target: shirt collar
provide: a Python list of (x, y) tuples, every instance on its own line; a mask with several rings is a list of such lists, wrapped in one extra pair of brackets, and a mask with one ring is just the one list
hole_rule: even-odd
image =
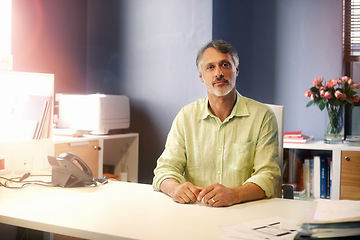
[[(237, 99), (236, 97), (236, 102), (228, 118), (226, 119), (230, 119), (234, 117), (249, 116), (249, 112), (246, 103), (246, 98), (244, 98), (236, 89)], [(209, 106), (209, 101), (208, 97), (206, 97), (202, 109), (200, 116), (201, 119), (205, 119), (208, 117), (214, 116), (211, 112), (208, 106)]]

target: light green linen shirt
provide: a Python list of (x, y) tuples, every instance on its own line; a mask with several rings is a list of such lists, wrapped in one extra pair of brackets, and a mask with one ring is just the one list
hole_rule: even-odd
[(237, 91), (237, 98), (236, 103), (231, 113), (223, 122), (211, 113), (208, 107), (208, 98), (200, 99), (183, 107), (176, 117), (168, 135), (164, 151), (157, 161), (157, 166), (154, 171), (153, 189), (160, 192), (160, 183), (167, 178), (172, 178), (182, 183), (188, 181), (199, 187), (206, 187), (214, 183), (220, 183), (229, 188), (240, 186), (247, 182), (254, 183), (263, 189), (267, 197), (274, 196), (274, 187), (278, 185), (281, 174), (278, 162), (278, 138), (276, 118), (270, 108), (263, 104), (251, 99), (241, 96)]

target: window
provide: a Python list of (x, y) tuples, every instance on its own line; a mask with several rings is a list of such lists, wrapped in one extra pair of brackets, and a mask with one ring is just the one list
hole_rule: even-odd
[[(353, 78), (356, 82), (360, 82), (360, 0), (343, 0), (343, 38), (344, 58), (344, 62), (345, 70), (344, 74)], [(360, 103), (354, 103), (355, 106), (353, 110), (349, 105), (346, 105), (345, 112), (345, 135), (359, 135), (360, 127), (360, 123), (358, 119), (358, 114), (360, 111)], [(360, 94), (358, 90), (356, 91)]]
[(4, 56), (5, 55), (10, 55), (11, 49), (10, 50), (11, 40), (11, 0), (0, 0), (0, 31), (1, 35), (0, 42), (0, 54)]
[(355, 80), (359, 81), (360, 79), (354, 79), (359, 76), (360, 56), (360, 0), (343, 0), (343, 39), (344, 53), (345, 71), (345, 75), (350, 76)]

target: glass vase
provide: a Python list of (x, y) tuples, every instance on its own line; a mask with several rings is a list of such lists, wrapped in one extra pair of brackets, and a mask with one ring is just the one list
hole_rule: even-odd
[(324, 136), (324, 141), (325, 143), (334, 144), (342, 143), (344, 139), (344, 105), (338, 106), (330, 105), (326, 105), (327, 115), (327, 125)]

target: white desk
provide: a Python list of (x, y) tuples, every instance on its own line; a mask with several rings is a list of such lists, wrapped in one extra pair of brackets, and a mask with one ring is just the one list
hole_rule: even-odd
[(282, 199), (276, 198), (245, 203), (223, 208), (213, 208), (201, 203), (184, 205), (173, 202), (171, 198), (162, 193), (152, 191), (151, 185), (120, 182), (110, 182), (110, 183), (96, 187), (66, 189), (57, 187), (30, 186), (20, 190), (13, 190), (0, 188), (0, 222), (13, 225), (88, 239), (141, 239), (166, 240), (171, 239), (175, 240), (192, 239), (217, 239), (223, 232), (218, 226), (230, 225), (251, 220), (276, 216), (284, 217), (292, 220), (299, 221), (313, 202)]

